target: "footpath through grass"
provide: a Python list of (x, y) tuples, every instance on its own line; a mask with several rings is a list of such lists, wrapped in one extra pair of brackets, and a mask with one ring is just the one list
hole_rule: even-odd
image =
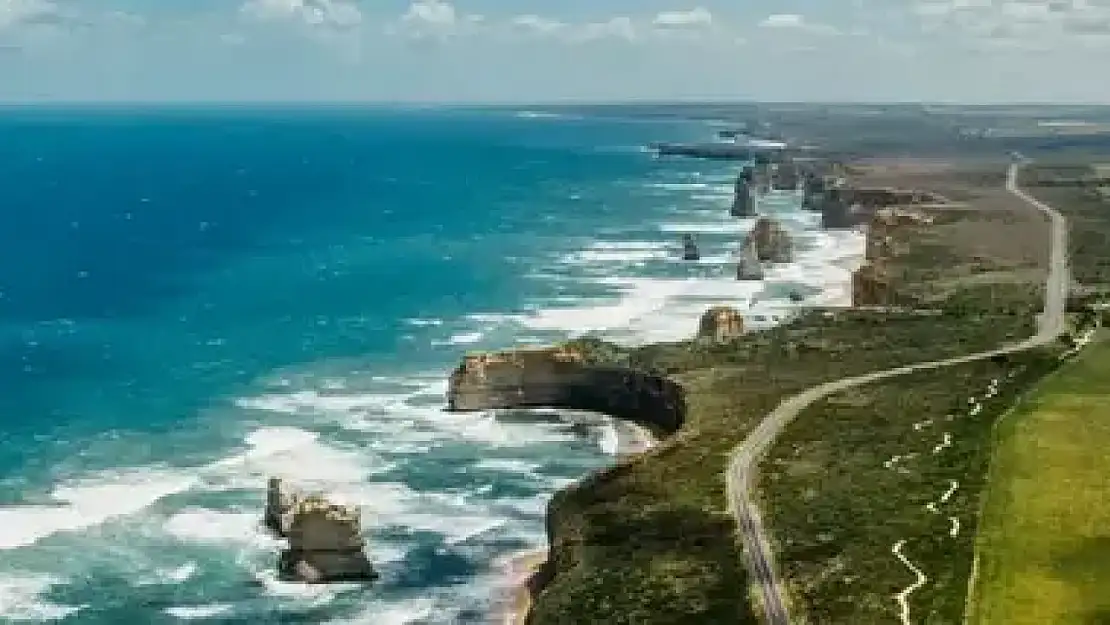
[(968, 623), (972, 625), (1093, 625), (1110, 623), (1110, 342), (1105, 340), (1089, 347), (1074, 361), (1050, 378), (999, 425), (979, 540), (979, 573)]
[[(962, 621), (981, 491), (986, 478), (990, 435), (995, 420), (1012, 404), (1013, 398), (1055, 365), (1055, 353), (1051, 349), (912, 374), (840, 393), (803, 411), (775, 442), (763, 466), (758, 487), (774, 542), (782, 575), (789, 588), (794, 616), (814, 625), (898, 623), (904, 609), (913, 623), (953, 624)], [(901, 542), (901, 554), (927, 577), (923, 581), (891, 550)], [(903, 604), (896, 597), (912, 587)]]

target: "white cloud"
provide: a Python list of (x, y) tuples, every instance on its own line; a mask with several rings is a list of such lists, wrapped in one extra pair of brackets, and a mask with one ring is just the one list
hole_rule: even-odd
[(512, 18), (511, 23), (514, 27), (528, 31), (543, 34), (551, 34), (565, 32), (569, 25), (561, 21), (532, 14), (527, 15), (520, 15)]
[(362, 14), (355, 3), (344, 0), (248, 0), (241, 6), (240, 13), (252, 19), (263, 21), (296, 21), (312, 26), (351, 27), (362, 22)]
[(390, 34), (402, 34), (417, 39), (437, 38), (442, 39), (472, 31), (486, 22), (485, 16), (472, 14), (464, 15), (459, 13), (453, 4), (444, 0), (413, 0), (407, 10), (398, 21), (387, 26), (386, 32)]
[(797, 14), (772, 14), (765, 18), (759, 25), (761, 28), (775, 30), (783, 30), (828, 35), (837, 34), (837, 30), (829, 25), (810, 22), (803, 15)]
[(705, 27), (713, 25), (713, 17), (709, 10), (702, 7), (697, 7), (688, 11), (666, 11), (658, 13), (653, 20), (653, 26), (664, 28)]
[(603, 39), (617, 39), (627, 41), (636, 41), (636, 28), (631, 18), (624, 16), (618, 16), (603, 22), (588, 23), (579, 28), (573, 39), (580, 42), (593, 41)]
[(970, 0), (919, 0), (913, 7), (913, 14), (920, 20), (921, 29), (927, 33), (944, 33), (960, 37), (965, 44), (999, 50), (1050, 50), (1057, 47), (1063, 48), (1077, 44), (1085, 46), (1100, 42), (1110, 35), (1110, 7), (1106, 3), (1088, 0)]
[(763, 20), (760, 25), (766, 28), (774, 28), (795, 29), (802, 28), (806, 25), (803, 16), (798, 14), (772, 14)]
[(51, 18), (58, 15), (58, 8), (51, 2), (47, 0), (0, 0), (0, 29)]
[(402, 21), (406, 23), (443, 29), (450, 29), (454, 27), (458, 20), (457, 12), (452, 4), (438, 0), (416, 0), (410, 6), (408, 10), (402, 17)]

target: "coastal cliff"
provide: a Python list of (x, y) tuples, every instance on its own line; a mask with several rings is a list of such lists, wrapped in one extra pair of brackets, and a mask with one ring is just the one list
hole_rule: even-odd
[(894, 279), (889, 270), (882, 261), (866, 262), (852, 274), (852, 305), (857, 308), (864, 307), (891, 307), (897, 305), (894, 296), (895, 290)]
[(909, 246), (905, 238), (897, 236), (912, 227), (931, 225), (933, 221), (931, 217), (923, 213), (911, 210), (898, 208), (885, 208), (876, 211), (868, 223), (866, 230), (865, 258), (869, 261), (875, 261), (886, 258), (892, 258), (906, 252)]
[(467, 355), (450, 376), (447, 399), (448, 411), (468, 411), (530, 407), (552, 407), (596, 411), (668, 432), (676, 431), (684, 423), (686, 406), (683, 389), (676, 383), (662, 376), (638, 370), (628, 365), (617, 348), (600, 342), (577, 341), (551, 348), (515, 350)]
[[(900, 189), (884, 187), (862, 187), (836, 186), (823, 193), (819, 202), (815, 199), (811, 204), (820, 206), (823, 227), (829, 229), (850, 228), (865, 222), (879, 209), (897, 207), (909, 207), (933, 204), (945, 204), (949, 201), (942, 196), (927, 191)], [(902, 211), (909, 215), (913, 211)]]

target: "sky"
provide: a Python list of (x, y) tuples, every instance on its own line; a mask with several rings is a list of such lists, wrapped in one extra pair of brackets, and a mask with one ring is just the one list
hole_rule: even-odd
[(1021, 102), (1110, 103), (1110, 0), (612, 0), (0, 0), (0, 102), (142, 101), (187, 102), (275, 101), (464, 102), (533, 102), (654, 100)]

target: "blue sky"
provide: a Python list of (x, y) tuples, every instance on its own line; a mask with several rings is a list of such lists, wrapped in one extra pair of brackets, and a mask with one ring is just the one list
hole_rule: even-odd
[(302, 101), (500, 101), (728, 99), (812, 101), (1110, 102), (1110, 82), (1104, 75), (1110, 60), (1110, 0), (491, 0), (0, 0), (0, 101)]

